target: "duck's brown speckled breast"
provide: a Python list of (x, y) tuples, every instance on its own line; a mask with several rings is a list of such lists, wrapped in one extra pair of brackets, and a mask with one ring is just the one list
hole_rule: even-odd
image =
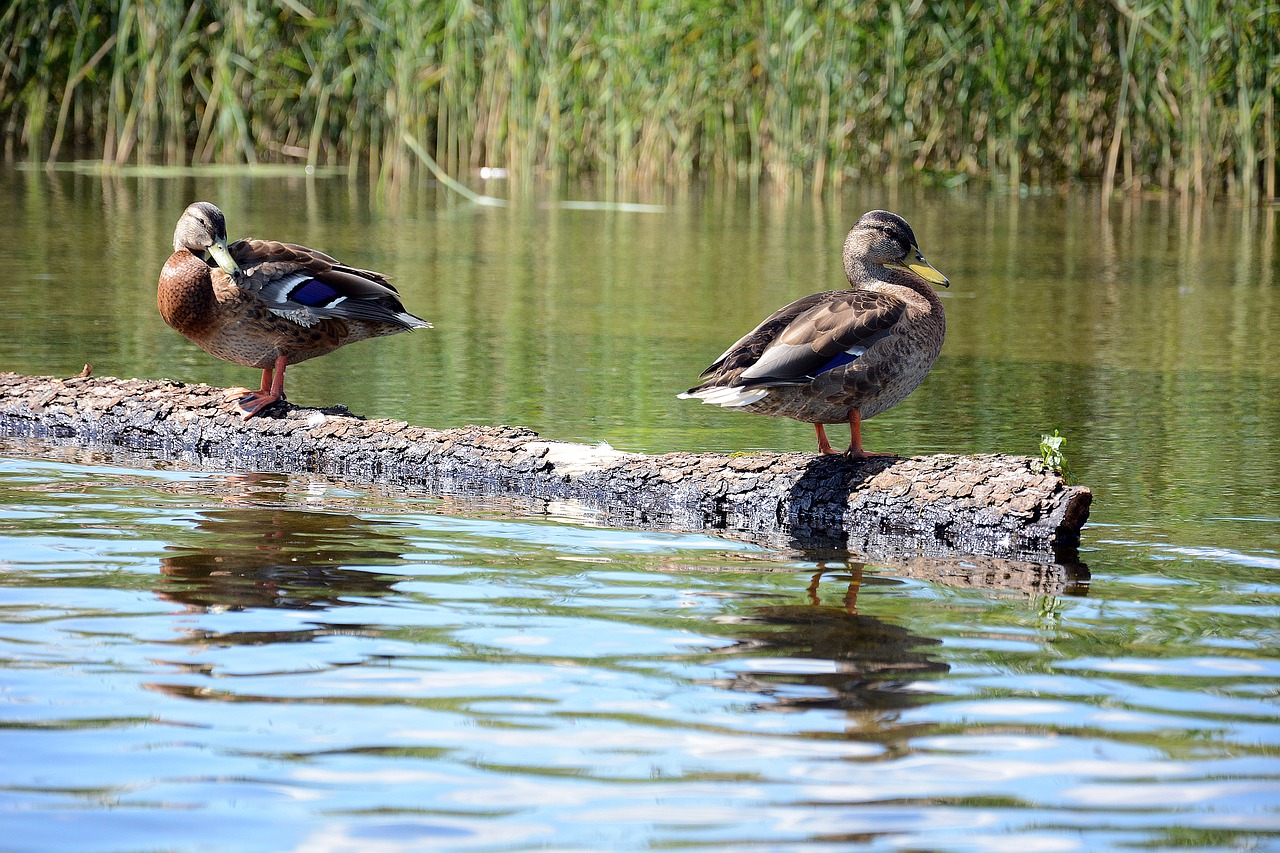
[(215, 318), (217, 305), (212, 287), (209, 266), (184, 248), (172, 254), (165, 263), (159, 280), (157, 292), (157, 306), (162, 317), (169, 326), (192, 339), (206, 331)]

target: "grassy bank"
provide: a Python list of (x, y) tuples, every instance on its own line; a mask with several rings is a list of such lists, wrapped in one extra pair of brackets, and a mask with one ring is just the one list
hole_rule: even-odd
[(1277, 196), (1277, 100), (1280, 96), (1280, 3), (1162, 0), (1080, 4), (1072, 0), (841, 4), (810, 0), (726, 4), (713, 0), (418, 2), (413, 0), (178, 2), (174, 0), (14, 0), (0, 18), (0, 128), (8, 154), (49, 160), (89, 154), (116, 163), (254, 162), (289, 159), (368, 170), (381, 181), (401, 181), (416, 166), (404, 135), (420, 139), (448, 171), (459, 174), (481, 165), (507, 166), (516, 176), (597, 174), (611, 180), (685, 182), (710, 174), (742, 175), (821, 188), (844, 180), (923, 173), (940, 182), (975, 176), (1042, 186), (1077, 177), (1098, 178), (1117, 188), (1162, 189), (1208, 198), (1225, 194), (1249, 200)]

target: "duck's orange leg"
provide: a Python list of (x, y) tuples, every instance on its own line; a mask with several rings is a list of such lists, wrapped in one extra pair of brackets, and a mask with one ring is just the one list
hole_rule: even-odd
[(825, 429), (823, 424), (817, 423), (814, 426), (817, 434), (818, 444), (820, 454), (827, 455), (834, 455), (837, 453), (832, 447), (826, 434)]
[(248, 395), (256, 393), (267, 394), (269, 393), (274, 371), (272, 367), (263, 370), (261, 384), (257, 393), (248, 388), (241, 386), (236, 386), (227, 388), (224, 394), (225, 399), (238, 401)]
[(280, 355), (276, 359), (273, 367), (264, 369), (260, 389), (256, 391), (249, 391), (240, 398), (238, 405), (244, 420), (248, 420), (276, 401), (282, 399), (285, 370), (288, 361), (284, 355)]
[(859, 410), (855, 409), (849, 413), (850, 439), (850, 445), (844, 455), (854, 460), (883, 456), (893, 456), (889, 453), (876, 453), (864, 451), (861, 442), (861, 415)]

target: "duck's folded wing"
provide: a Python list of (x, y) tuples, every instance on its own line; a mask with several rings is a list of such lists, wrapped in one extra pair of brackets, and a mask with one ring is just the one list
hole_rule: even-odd
[(332, 318), (358, 319), (407, 328), (419, 328), (429, 325), (405, 311), (393, 286), (379, 273), (345, 265), (322, 253), (305, 247), (271, 241), (243, 240), (231, 246), (233, 256), (243, 271), (236, 279), (237, 286), (261, 299), (273, 313), (304, 326), (312, 326), (322, 320)]
[(777, 310), (724, 351), (701, 375), (705, 378), (717, 374), (724, 376), (731, 375), (755, 363), (760, 356), (786, 327), (797, 317), (839, 291), (828, 291), (807, 296)]
[(823, 372), (853, 363), (879, 342), (889, 336), (902, 317), (906, 305), (902, 301), (890, 295), (868, 291), (852, 291), (832, 296), (794, 317), (761, 353), (754, 363), (740, 373), (736, 384), (753, 385), (782, 385), (808, 382)]

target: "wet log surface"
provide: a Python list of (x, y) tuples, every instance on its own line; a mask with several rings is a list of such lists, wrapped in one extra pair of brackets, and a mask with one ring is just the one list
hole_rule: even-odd
[(1092, 497), (1087, 488), (1069, 485), (1028, 457), (997, 455), (879, 458), (862, 461), (795, 453), (645, 455), (544, 439), (526, 428), (502, 426), (436, 430), (399, 421), (362, 419), (342, 409), (314, 409), (279, 403), (263, 415), (244, 423), (227, 402), (225, 389), (163, 381), (98, 377), (61, 379), (0, 373), (0, 436), (28, 438), (59, 445), (118, 450), (214, 470), (319, 474), (358, 484), (401, 487), (436, 496), (479, 496), (537, 504), (575, 505), (594, 522), (616, 526), (703, 531), (787, 547), (842, 549), (873, 557), (954, 557), (970, 555), (1043, 564), (1072, 563)]

